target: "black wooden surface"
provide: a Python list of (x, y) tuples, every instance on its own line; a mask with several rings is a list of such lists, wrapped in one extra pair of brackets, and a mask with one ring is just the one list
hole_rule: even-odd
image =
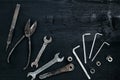
[[(36, 70), (35, 68), (31, 68), (30, 65), (28, 69), (24, 71), (23, 68), (25, 65), (27, 61), (28, 49), (28, 44), (27, 39), (24, 39), (20, 44), (15, 50), (12, 55), (10, 59), (10, 64), (7, 63), (7, 58), (8, 52), (5, 51), (6, 43), (7, 38), (12, 19), (15, 7), (17, 3), (21, 4), (21, 8), (20, 11), (15, 30), (13, 39), (8, 51), (10, 51), (10, 50), (18, 40), (24, 33), (24, 27), (26, 23), (29, 18), (33, 21), (30, 22), (32, 23), (36, 20), (38, 21), (38, 25), (35, 34), (33, 34), (31, 38), (32, 40), (32, 48), (31, 63), (35, 59), (42, 45), (43, 41), (43, 37), (46, 35), (51, 36), (53, 37), (53, 41), (46, 49), (40, 61), (39, 62), (39, 68), (53, 58), (56, 53), (60, 52), (61, 56), (65, 56), (65, 58), (64, 62), (56, 64), (41, 73), (41, 74), (46, 72), (51, 71), (64, 66), (68, 63), (66, 59), (69, 56), (73, 56), (73, 62), (72, 62), (75, 66), (75, 70), (72, 72), (67, 73), (59, 75), (45, 79), (46, 80), (88, 80), (86, 76), (76, 60), (72, 53), (72, 48), (73, 48), (79, 44), (82, 46), (77, 50), (77, 53), (82, 61), (83, 63), (83, 57), (82, 38), (82, 34), (89, 32), (93, 35), (86, 37), (86, 41), (87, 57), (88, 62), (86, 65), (84, 64), (92, 79), (90, 80), (120, 80), (119, 73), (120, 69), (120, 57), (119, 59), (120, 53), (120, 22), (119, 18), (120, 12), (120, 7), (119, 0), (113, 0), (110, 6), (110, 8), (112, 12), (112, 21), (113, 25), (111, 26), (110, 27), (109, 22), (106, 14), (108, 10), (109, 6), (108, 0), (80, 0), (82, 1), (76, 0), (1, 0), (0, 3), (0, 80), (30, 80), (30, 78), (31, 77), (27, 78), (27, 74), (28, 72)], [(110, 46), (104, 46), (100, 53), (97, 57), (93, 63), (92, 64), (88, 58), (88, 57), (93, 39), (94, 35), (97, 31), (103, 34), (104, 36), (97, 39), (93, 53), (94, 55), (104, 40), (110, 43)], [(110, 63), (106, 61), (106, 57), (107, 55), (111, 55), (114, 59), (112, 63)], [(95, 63), (98, 59), (103, 64), (99, 67), (96, 66)], [(96, 70), (95, 74), (90, 74), (89, 70), (93, 67)], [(39, 80), (37, 76), (36, 80)]]

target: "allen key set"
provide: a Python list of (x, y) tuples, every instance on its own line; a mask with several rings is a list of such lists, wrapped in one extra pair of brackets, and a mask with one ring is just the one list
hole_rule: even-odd
[[(8, 54), (7, 61), (9, 63), (10, 63), (10, 59), (12, 54), (15, 49), (25, 37), (28, 39), (28, 43), (29, 51), (28, 56), (27, 63), (23, 69), (24, 70), (26, 70), (30, 64), (31, 63), (31, 67), (35, 66), (37, 68), (36, 70), (31, 72), (32, 71), (28, 72), (27, 77), (32, 77), (31, 80), (35, 80), (35, 77), (36, 79), (37, 75), (39, 75), (39, 79), (43, 79), (60, 74), (69, 72), (73, 72), (75, 68), (75, 65), (73, 63), (74, 58), (72, 56), (68, 55), (67, 60), (69, 63), (62, 67), (52, 71), (44, 73), (45, 74), (40, 74), (40, 73), (49, 68), (56, 63), (60, 63), (59, 64), (65, 60), (64, 58), (65, 58), (64, 56), (60, 58), (60, 56), (59, 58), (60, 52), (56, 53), (54, 56), (54, 58), (49, 61), (45, 64), (43, 66), (39, 67), (39, 62), (41, 59), (42, 55), (46, 49), (48, 46), (49, 48), (50, 43), (52, 43), (53, 39), (54, 38), (50, 36), (48, 40), (48, 36), (44, 36), (43, 41), (42, 47), (41, 48), (37, 55), (35, 60), (32, 62), (30, 62), (31, 60), (31, 52), (32, 50), (31, 37), (34, 33), (35, 35), (35, 31), (37, 28), (37, 21), (33, 21), (35, 22), (31, 25), (31, 19), (28, 19), (27, 23), (26, 24), (24, 29), (24, 33), (21, 37), (16, 43), (13, 47)], [(92, 36), (92, 33), (84, 33), (82, 36), (82, 40), (83, 52), (84, 54), (83, 58), (80, 59), (76, 52), (76, 49), (81, 48), (80, 45), (77, 46), (72, 49), (72, 52), (79, 64), (86, 76), (89, 80), (92, 79), (90, 74), (88, 73), (94, 74), (96, 71), (93, 66), (89, 71), (88, 71), (85, 65), (89, 63), (88, 59), (91, 61), (89, 62), (94, 62), (96, 58), (97, 62), (96, 60), (96, 66), (99, 67), (102, 65), (102, 61), (98, 60), (97, 59), (98, 56), (104, 45), (110, 46), (110, 44), (109, 43), (105, 41), (101, 44), (99, 48), (95, 54), (94, 56), (93, 54), (93, 50), (94, 50), (97, 37), (100, 36), (98, 37), (105, 36), (101, 33), (95, 33), (93, 41), (91, 47), (90, 53), (88, 54), (87, 55), (86, 47), (87, 47), (85, 43), (86, 43), (85, 38), (88, 36)], [(20, 4), (17, 4), (16, 7), (15, 11), (11, 25), (10, 30), (8, 36), (6, 48), (6, 50), (8, 49), (11, 43), (15, 26), (19, 12), (20, 8)], [(106, 58), (106, 59), (108, 62), (112, 62), (113, 60), (112, 56), (110, 55), (109, 54)], [(89, 55), (88, 57), (86, 56)]]

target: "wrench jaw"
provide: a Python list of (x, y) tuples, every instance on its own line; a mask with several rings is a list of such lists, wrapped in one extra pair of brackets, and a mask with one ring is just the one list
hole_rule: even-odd
[(55, 59), (59, 62), (61, 62), (65, 59), (63, 58), (65, 57), (59, 58), (59, 54), (61, 53), (57, 53), (54, 58)]
[(37, 77), (36, 76), (33, 72), (29, 72), (27, 76), (27, 77), (31, 76), (32, 77), (31, 80), (33, 80)]
[(44, 40), (45, 43), (51, 43), (52, 42), (52, 38), (51, 36), (48, 40), (46, 35), (43, 40)]
[(36, 62), (32, 62), (31, 65), (32, 68), (34, 65), (37, 69), (38, 65)]

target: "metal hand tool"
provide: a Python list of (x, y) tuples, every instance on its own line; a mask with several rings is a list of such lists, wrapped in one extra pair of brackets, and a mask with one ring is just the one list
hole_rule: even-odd
[(75, 50), (81, 46), (79, 45), (75, 47), (75, 49), (74, 47), (72, 51), (78, 62), (81, 67), (86, 75), (88, 79), (92, 79), (91, 78), (86, 69), (82, 63), (80, 59), (76, 53)]
[(44, 42), (41, 49), (40, 50), (34, 62), (31, 63), (31, 67), (33, 67), (35, 64), (36, 68), (38, 67), (38, 63), (44, 51), (48, 44), (52, 42), (52, 37), (49, 38), (51, 39), (47, 39), (47, 36), (45, 36), (43, 40), (44, 40)]
[(9, 60), (11, 55), (14, 50), (22, 40), (26, 37), (28, 38), (29, 42), (29, 52), (27, 64), (24, 68), (24, 71), (28, 66), (30, 61), (31, 51), (31, 41), (30, 36), (35, 32), (37, 25), (37, 24), (36, 20), (30, 28), (30, 19), (29, 19), (26, 24), (25, 27), (24, 32), (25, 30), (25, 33), (18, 41), (15, 45), (10, 52), (8, 56), (7, 61), (9, 64)]
[(90, 33), (86, 33), (82, 35), (83, 45), (84, 57), (84, 63), (86, 64), (87, 63), (86, 52), (85, 40), (85, 36), (90, 35), (92, 34)]
[(6, 50), (6, 52), (8, 48), (11, 43), (13, 35), (13, 34), (15, 27), (17, 19), (19, 12), (20, 8), (20, 4), (17, 4), (15, 9), (14, 14), (11, 25), (9, 32), (7, 41)]
[(36, 78), (36, 74), (37, 75), (43, 71), (48, 68), (54, 64), (58, 62), (62, 62), (64, 59), (64, 57), (60, 58), (59, 59), (59, 54), (61, 53), (57, 53), (52, 60), (47, 63), (41, 67), (37, 69), (37, 70), (33, 72), (29, 72), (27, 76), (27, 77), (31, 76), (32, 77), (31, 80), (34, 80)]
[(97, 56), (102, 48), (105, 44), (109, 46), (110, 44), (106, 42), (103, 42), (103, 43), (100, 47), (97, 52), (92, 59), (92, 63)]
[(101, 33), (96, 33), (94, 37), (94, 38), (91, 49), (89, 56), (89, 60), (91, 58), (94, 46), (96, 39), (97, 35), (103, 36), (102, 35)]
[(39, 75), (39, 79), (43, 79), (56, 75), (67, 72), (73, 71), (74, 69), (74, 65), (71, 63), (61, 68), (54, 71), (45, 73), (46, 74)]

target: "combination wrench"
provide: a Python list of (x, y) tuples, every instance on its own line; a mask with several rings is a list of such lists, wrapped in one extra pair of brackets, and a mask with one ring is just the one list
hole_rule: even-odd
[(41, 67), (37, 69), (37, 70), (33, 72), (29, 72), (27, 75), (27, 77), (31, 76), (32, 77), (31, 80), (34, 80), (36, 78), (36, 74), (37, 75), (43, 71), (48, 68), (54, 64), (58, 62), (62, 62), (64, 59), (64, 57), (60, 58), (59, 59), (59, 54), (61, 53), (57, 53), (52, 60), (47, 63)]
[(61, 68), (54, 71), (45, 73), (46, 74), (39, 75), (39, 79), (43, 79), (56, 75), (67, 72), (73, 71), (74, 69), (74, 65), (71, 63), (70, 63), (65, 66)]
[(52, 37), (49, 38), (51, 39), (47, 39), (47, 36), (45, 36), (43, 40), (44, 42), (41, 49), (40, 50), (34, 62), (31, 63), (31, 67), (33, 67), (35, 64), (36, 68), (38, 67), (38, 63), (44, 51), (48, 44), (52, 42)]

